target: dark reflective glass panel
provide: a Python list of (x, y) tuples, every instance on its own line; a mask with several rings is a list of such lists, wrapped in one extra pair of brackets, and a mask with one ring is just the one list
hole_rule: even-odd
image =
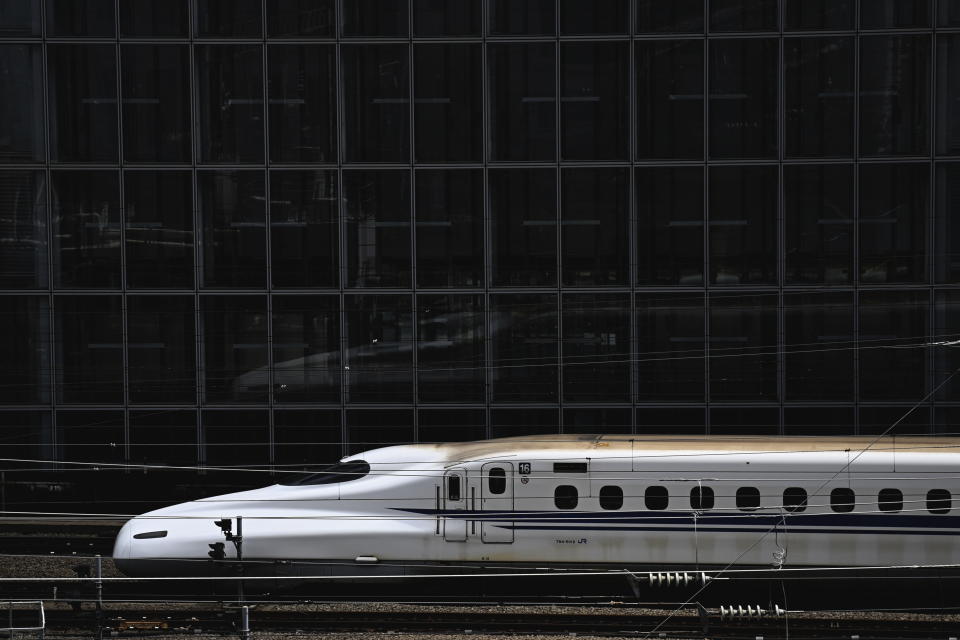
[(784, 40), (785, 74), (785, 141), (786, 155), (792, 157), (818, 157), (851, 156), (853, 151), (854, 123), (854, 39), (845, 37), (827, 38), (793, 38)]
[(0, 286), (11, 289), (47, 287), (48, 279), (47, 252), (47, 236), (48, 218), (46, 192), (46, 180), (42, 171), (1, 169), (0, 174), (0, 246), (4, 247), (0, 253)]
[(860, 185), (859, 238), (860, 242), (860, 278), (863, 283), (921, 282), (926, 280), (927, 243), (926, 224), (928, 215), (929, 167), (925, 164), (862, 164), (859, 171)]
[(196, 349), (194, 300), (192, 296), (127, 296), (127, 336), (129, 391), (129, 400), (133, 403), (175, 403), (194, 404), (196, 399), (195, 353)]
[(559, 4), (560, 16), (560, 30), (563, 35), (617, 34), (629, 32), (628, 7), (628, 0), (560, 0)]
[(484, 202), (482, 170), (417, 170), (415, 175), (416, 185), (415, 205), (416, 219), (417, 278), (419, 287), (478, 287), (483, 285), (483, 244)]
[[(0, 352), (4, 353), (5, 364), (0, 370), (0, 404), (31, 404), (48, 403), (50, 399), (50, 366), (49, 303), (47, 297), (31, 296), (5, 296), (0, 311)], [(0, 413), (0, 422), (6, 426), (4, 414)], [(1, 436), (6, 446), (6, 437)]]
[(332, 170), (290, 171), (270, 171), (270, 222), (272, 253), (272, 278), (274, 287), (339, 287), (338, 259), (339, 251), (336, 172)]
[(200, 161), (218, 163), (263, 162), (263, 80), (262, 47), (258, 45), (204, 45), (195, 48), (198, 116), (200, 135)]
[(941, 163), (936, 166), (936, 205), (934, 238), (935, 248), (934, 258), (936, 282), (960, 282), (960, 163)]
[(958, 429), (958, 417), (960, 417), (960, 407), (955, 407), (948, 406), (934, 408), (933, 431), (934, 434), (952, 436), (960, 435), (960, 429)]
[(563, 319), (562, 361), (563, 379), (563, 399), (567, 402), (630, 402), (630, 330), (629, 297), (624, 294), (565, 294), (562, 299)]
[(719, 284), (776, 283), (776, 247), (778, 175), (775, 166), (734, 167), (713, 167), (709, 168), (710, 191), (709, 211), (711, 283)]
[(802, 31), (823, 30), (844, 30), (853, 28), (855, 15), (855, 0), (785, 0), (785, 29), (790, 30)]
[(906, 345), (914, 348), (882, 348), (860, 349), (859, 357), (860, 396), (862, 400), (890, 401), (894, 400), (917, 401), (923, 397), (926, 386), (926, 350), (915, 346), (926, 342), (928, 293), (924, 291), (875, 291), (860, 293), (859, 341), (872, 347)]
[(783, 194), (785, 225), (785, 282), (792, 284), (841, 284), (851, 282), (853, 275), (853, 216), (854, 174), (852, 165), (792, 165), (783, 168)]
[(57, 37), (113, 37), (115, 33), (114, 0), (46, 0), (47, 35)]
[(187, 37), (189, 32), (188, 9), (188, 0), (123, 0), (118, 3), (120, 12), (120, 37)]
[[(144, 411), (130, 411), (129, 421), (130, 427), (130, 462), (134, 464), (155, 465), (191, 466), (197, 465), (197, 439), (196, 412), (192, 410), (185, 410), (154, 412), (145, 409)], [(157, 470), (156, 480), (168, 480), (169, 469)]]
[(490, 206), (492, 222), (493, 281), (496, 286), (542, 286), (554, 284), (557, 280), (557, 226), (556, 171), (552, 169), (533, 169), (529, 170), (501, 169), (489, 171)]
[(710, 409), (711, 424), (710, 429), (710, 434), (725, 435), (743, 434), (756, 435), (777, 435), (779, 431), (778, 423), (779, 419), (779, 410), (775, 407), (746, 407), (740, 408), (715, 406)]
[(778, 0), (709, 0), (710, 21), (710, 31), (715, 32), (774, 31), (778, 29)]
[(891, 435), (895, 436), (918, 435), (923, 436), (930, 433), (931, 421), (929, 408), (925, 406), (914, 407), (912, 411), (910, 406), (860, 406), (859, 411), (859, 427), (858, 434), (863, 435)]
[[(751, 296), (745, 295), (734, 296), (714, 295), (710, 301), (710, 399), (716, 401), (777, 401), (777, 356), (773, 349), (777, 342), (777, 296), (773, 294)], [(769, 429), (762, 433), (777, 433), (779, 419), (776, 413), (769, 424)]]
[[(937, 61), (936, 92), (936, 122), (937, 132), (936, 141), (938, 155), (960, 155), (960, 34), (944, 34), (938, 36), (936, 56)], [(960, 2), (957, 2), (958, 10), (960, 14)]]
[[(579, 433), (590, 434), (613, 433), (632, 433), (631, 408), (598, 408), (565, 408), (562, 412), (563, 426), (562, 433)], [(626, 314), (627, 310), (623, 308), (622, 313)]]
[(335, 5), (335, 0), (271, 0), (266, 3), (268, 37), (332, 37), (336, 36)]
[(124, 462), (125, 439), (124, 434), (124, 420), (122, 411), (71, 411), (59, 410), (56, 414), (57, 451), (59, 459), (70, 462), (103, 462), (116, 464)]
[[(347, 348), (345, 364), (347, 401), (376, 403), (391, 402), (411, 402), (413, 395), (413, 364), (414, 330), (410, 296), (367, 295), (363, 296), (350, 296), (346, 298)], [(351, 437), (351, 442), (359, 442)]]
[(479, 35), (481, 28), (482, 0), (413, 0), (413, 13), (414, 35), (422, 37)]
[(417, 162), (481, 161), (482, 157), (483, 116), (482, 111), (482, 53), (480, 44), (419, 44), (414, 47), (415, 85), (415, 157)]
[[(202, 412), (202, 428), (206, 464), (213, 467), (260, 466), (266, 467), (270, 461), (270, 441), (267, 411), (224, 411), (208, 410)], [(214, 482), (231, 479), (231, 475), (216, 473)], [(244, 477), (252, 474), (242, 474), (243, 482), (251, 483), (251, 478)], [(261, 475), (265, 478), (265, 474), (256, 474), (258, 480), (262, 482)]]
[[(934, 341), (960, 339), (960, 294), (952, 290), (937, 291), (934, 312)], [(935, 359), (934, 374), (934, 385), (938, 390), (936, 398), (942, 400), (957, 400), (960, 396), (960, 382), (956, 376), (950, 377), (960, 366), (960, 354), (955, 349), (934, 348), (933, 355)], [(948, 422), (943, 427), (957, 425), (960, 421), (954, 420)], [(946, 431), (938, 425), (937, 433)], [(960, 432), (960, 427), (953, 430)]]
[(486, 413), (484, 409), (420, 409), (418, 415), (418, 441), (422, 443), (430, 443), (479, 440), (486, 438)]
[(267, 331), (268, 317), (265, 298), (261, 296), (206, 296), (201, 298), (202, 339), (205, 377), (204, 383), (205, 399), (208, 403), (266, 402), (270, 383), (268, 365)]
[(52, 160), (59, 162), (115, 162), (117, 158), (117, 91), (115, 46), (111, 45), (79, 45), (60, 44), (48, 46), (48, 93), (50, 128), (49, 134)]
[(342, 36), (379, 37), (407, 37), (408, 31), (408, 0), (351, 0), (342, 4)]
[[(490, 155), (492, 160), (516, 161), (533, 160), (549, 161), (555, 159), (556, 117), (555, 47), (553, 43), (535, 43), (529, 44), (495, 43), (488, 46), (488, 65), (490, 101)], [(511, 0), (509, 4), (522, 4)]]
[(266, 283), (266, 226), (264, 180), (262, 171), (206, 171), (198, 174), (198, 181), (202, 238), (203, 287), (264, 287)]
[(557, 299), (554, 294), (532, 294), (528, 295), (496, 295), (491, 297), (490, 326), (494, 360), (491, 364), (493, 379), (493, 396), (495, 401), (510, 402), (541, 401), (556, 401), (558, 376), (557, 370), (559, 329), (556, 307)]
[(483, 402), (485, 390), (484, 324), (485, 320), (482, 297), (473, 295), (417, 295), (417, 311), (418, 396), (421, 402)]
[(51, 215), (54, 225), (54, 253), (55, 285), (60, 287), (89, 288), (99, 287), (120, 288), (120, 246), (120, 189), (118, 172), (106, 170), (76, 171), (59, 170), (51, 172), (52, 188), (52, 202)]
[(564, 160), (612, 160), (627, 159), (628, 123), (628, 51), (626, 43), (609, 42), (605, 43), (564, 43), (561, 47), (561, 156)]
[(555, 16), (555, 0), (488, 0), (489, 30), (490, 35), (550, 35), (556, 32)]
[(635, 196), (637, 216), (637, 283), (641, 285), (676, 285), (699, 286), (703, 284), (704, 262), (704, 169), (700, 167), (674, 167), (652, 168), (642, 167), (635, 171)]
[(386, 446), (414, 442), (414, 418), (412, 410), (400, 409), (350, 409), (346, 412), (349, 453), (353, 454), (372, 449)]
[(410, 172), (406, 170), (371, 170), (367, 171), (345, 171), (342, 176), (347, 260), (347, 287), (407, 287), (411, 285), (411, 275)]
[[(850, 406), (830, 407), (797, 407), (784, 407), (784, 435), (817, 436), (855, 435), (854, 407)], [(787, 385), (787, 399), (791, 397), (791, 390), (789, 380)], [(790, 356), (788, 356), (787, 367), (790, 376)]]
[(704, 33), (704, 0), (637, 0), (637, 32), (642, 34), (647, 33)]
[(5, 0), (0, 6), (0, 36), (8, 37), (40, 35), (41, 31), (40, 18), (41, 9), (37, 0)]
[(614, 286), (627, 284), (629, 279), (628, 267), (628, 222), (629, 176), (625, 168), (565, 168), (561, 171), (562, 225), (561, 252), (563, 286)]
[(318, 402), (338, 402), (340, 398), (341, 377), (340, 350), (340, 324), (339, 301), (336, 296), (288, 296), (274, 295), (272, 302), (273, 378), (274, 399), (275, 403)]
[(937, 5), (938, 9), (937, 22), (937, 26), (960, 26), (960, 4), (954, 0), (938, 0)]
[(710, 158), (748, 158), (775, 157), (777, 148), (776, 126), (778, 64), (777, 41), (772, 39), (711, 40), (710, 47)]
[(931, 0), (865, 0), (861, 2), (860, 13), (860, 29), (909, 28), (927, 27), (930, 23), (931, 15)]
[(706, 420), (705, 411), (703, 407), (683, 408), (674, 407), (666, 408), (654, 408), (638, 407), (636, 411), (636, 433), (641, 434), (686, 434), (701, 435), (706, 432)]
[[(645, 295), (637, 297), (637, 359), (638, 391), (640, 399), (658, 401), (703, 401), (705, 390), (705, 321), (704, 302), (702, 294), (691, 293), (668, 295)], [(638, 418), (638, 432), (671, 433), (674, 425), (651, 424)], [(702, 415), (698, 423), (690, 425), (694, 432), (703, 432)], [(679, 432), (690, 433), (685, 424)], [(647, 425), (641, 430), (640, 424)]]
[[(41, 161), (45, 160), (42, 108), (43, 100), (42, 49), (35, 45), (0, 45), (0, 94), (5, 98), (0, 103), (0, 163)], [(0, 8), (0, 25), (3, 17)], [(0, 26), (0, 35), (4, 34)]]
[(296, 476), (292, 471), (311, 471), (338, 461), (343, 454), (340, 410), (305, 409), (303, 410), (279, 410), (274, 412), (274, 437), (275, 463), (283, 473), (277, 474), (280, 482), (288, 481)]
[(342, 138), (345, 146), (344, 157), (347, 162), (408, 162), (410, 138), (409, 121), (409, 78), (407, 45), (386, 44), (382, 45), (360, 45), (342, 46), (344, 118)]
[(197, 0), (196, 8), (197, 14), (196, 23), (198, 35), (202, 37), (238, 37), (253, 38), (260, 37), (262, 32), (262, 0)]
[(124, 375), (123, 366), (121, 298), (117, 296), (57, 296), (55, 300), (55, 339), (58, 348), (55, 352), (55, 360), (57, 401), (63, 403), (100, 404), (119, 404), (123, 402)]
[(860, 38), (860, 152), (864, 155), (921, 155), (927, 153), (929, 146), (930, 40), (929, 36), (885, 35)]
[(269, 135), (270, 145), (270, 159), (274, 162), (336, 162), (336, 75), (334, 47), (330, 45), (273, 45), (268, 48)]
[(703, 41), (699, 40), (681, 40), (677, 41), (639, 41), (635, 42), (636, 60), (637, 158), (642, 159), (666, 158), (685, 159), (702, 159), (703, 153), (704, 101)]
[(490, 413), (491, 417), (491, 438), (544, 434), (544, 444), (550, 441), (549, 434), (555, 434), (559, 432), (558, 426), (559, 422), (558, 410), (549, 408), (529, 408), (525, 409), (492, 409)]
[(126, 171), (124, 175), (126, 266), (127, 286), (131, 288), (193, 288), (194, 252), (193, 207), (191, 174), (186, 171)]
[(189, 71), (188, 66), (189, 51), (186, 45), (125, 45), (121, 48), (122, 78), (124, 159), (129, 162), (190, 162), (191, 156)]
[(785, 397), (787, 401), (853, 401), (854, 367), (854, 314), (852, 293), (832, 293), (784, 295), (784, 339)]

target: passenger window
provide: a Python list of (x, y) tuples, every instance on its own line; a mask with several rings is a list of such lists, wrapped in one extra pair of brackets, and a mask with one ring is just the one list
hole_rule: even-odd
[(933, 489), (927, 492), (927, 508), (930, 513), (937, 514), (944, 514), (949, 513), (952, 507), (952, 501), (950, 492), (943, 489)]
[(576, 487), (569, 485), (561, 485), (555, 488), (555, 504), (558, 509), (567, 510), (576, 508), (578, 501), (578, 493)]
[(759, 489), (752, 487), (739, 487), (736, 493), (736, 505), (739, 510), (753, 510), (760, 508), (760, 494)]
[(690, 504), (692, 509), (700, 511), (705, 510), (711, 510), (714, 506), (715, 500), (714, 491), (709, 487), (696, 486), (690, 491)]
[(886, 488), (881, 490), (878, 495), (878, 507), (881, 512), (900, 512), (903, 507), (903, 495), (900, 490), (893, 488)]
[(783, 493), (783, 506), (785, 511), (792, 512), (802, 512), (806, 510), (808, 497), (806, 490), (800, 487), (787, 487)]
[(617, 510), (621, 508), (623, 504), (623, 492), (622, 487), (611, 485), (601, 487), (599, 494), (599, 502), (602, 509), (607, 510)]
[(459, 476), (453, 475), (455, 476), (448, 476), (447, 478), (448, 500), (453, 502), (460, 501), (461, 497), (461, 482)]
[(830, 498), (831, 509), (835, 512), (841, 513), (845, 513), (853, 511), (855, 507), (855, 494), (853, 490), (848, 488), (836, 488), (831, 491)]
[(668, 508), (669, 498), (667, 488), (663, 486), (651, 486), (646, 488), (645, 493), (645, 505), (648, 510), (664, 510)]
[(504, 469), (499, 467), (494, 467), (489, 470), (488, 475), (488, 486), (490, 494), (503, 494), (506, 489), (506, 473)]

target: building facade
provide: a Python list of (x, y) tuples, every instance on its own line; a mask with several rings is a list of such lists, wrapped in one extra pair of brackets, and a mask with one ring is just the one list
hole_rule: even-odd
[[(960, 194), (960, 3), (955, 0), (54, 0), (5, 0), (0, 6), (0, 420), (7, 508), (37, 500), (67, 506), (82, 498), (166, 499), (174, 485), (187, 494), (213, 478), (262, 485), (271, 473), (325, 462), (381, 444), (556, 433), (875, 434), (897, 423), (896, 433), (952, 433), (960, 414), (960, 356), (938, 342), (960, 339)], [(183, 471), (172, 484), (108, 465), (255, 468), (259, 474)]]

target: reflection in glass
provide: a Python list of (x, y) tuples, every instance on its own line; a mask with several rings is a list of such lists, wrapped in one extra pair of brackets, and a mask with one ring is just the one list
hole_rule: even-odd
[(949, 27), (950, 26), (960, 26), (960, 4), (951, 0), (938, 0), (937, 5), (938, 9), (937, 26)]
[(567, 402), (630, 402), (630, 330), (629, 297), (625, 294), (567, 294), (562, 297), (563, 316), (562, 366), (563, 372), (563, 399)]
[[(537, 160), (550, 161), (555, 158), (556, 118), (555, 47), (553, 43), (533, 43), (529, 44), (495, 43), (488, 46), (489, 55), (488, 70), (490, 81), (490, 152), (492, 160)], [(510, 0), (510, 5), (522, 5), (515, 0)]]
[[(285, 296), (275, 295), (272, 300), (273, 310), (273, 376), (274, 402), (279, 403), (312, 402), (339, 402), (341, 381), (340, 348), (340, 319), (338, 298), (334, 296)], [(263, 370), (256, 372), (266, 378), (267, 372)]]
[(695, 434), (700, 435), (706, 433), (706, 420), (705, 411), (702, 407), (684, 408), (673, 407), (667, 408), (658, 408), (638, 407), (636, 411), (636, 433), (641, 434)]
[(854, 435), (854, 407), (784, 407), (784, 435), (791, 436), (821, 436)]
[(784, 167), (785, 265), (785, 282), (790, 283), (849, 283), (853, 276), (853, 165), (792, 165)]
[(410, 173), (406, 170), (343, 171), (344, 207), (347, 260), (347, 287), (403, 287), (411, 285)]
[[(937, 147), (936, 151), (938, 155), (960, 155), (960, 34), (944, 34), (937, 37), (937, 71), (936, 84), (937, 88), (936, 105)], [(960, 13), (960, 3), (956, 3), (958, 13)]]
[[(860, 25), (862, 29), (905, 28), (927, 27), (930, 23), (930, 6), (931, 0), (870, 0), (861, 2), (860, 13)], [(940, 0), (941, 5), (950, 4), (949, 0)]]
[[(268, 416), (266, 411), (246, 410), (240, 411), (206, 410), (202, 412), (203, 438), (205, 453), (205, 463), (210, 466), (232, 467), (249, 465), (266, 466), (270, 461)], [(236, 473), (236, 477), (246, 483), (250, 483), (249, 474)], [(218, 472), (214, 477), (221, 481), (231, 476)]]
[(348, 409), (346, 413), (349, 448), (349, 455), (372, 449), (395, 444), (414, 442), (414, 418), (412, 410), (402, 409)]
[[(344, 365), (346, 373), (345, 401), (350, 402), (411, 402), (413, 393), (413, 360), (412, 356), (414, 339), (410, 296), (365, 295), (346, 297), (347, 331), (347, 349)], [(351, 437), (350, 442), (359, 442)]]
[(274, 412), (274, 437), (275, 463), (283, 473), (278, 475), (281, 481), (291, 476), (291, 471), (312, 471), (324, 465), (337, 462), (343, 454), (339, 410), (305, 409), (303, 410), (279, 410)]
[(263, 161), (263, 81), (262, 48), (258, 45), (207, 45), (196, 47), (199, 127), (201, 133), (200, 154), (202, 162), (234, 163)]
[(40, 18), (40, 6), (36, 0), (6, 0), (0, 4), (0, 36), (8, 37), (40, 35), (41, 31)]
[(418, 295), (417, 300), (418, 348), (418, 397), (421, 402), (483, 402), (485, 390), (484, 323), (485, 316), (481, 297), (474, 295)]
[[(559, 410), (550, 408), (519, 408), (515, 409), (492, 409), (490, 413), (491, 433), (491, 438), (544, 434), (555, 434), (560, 433)], [(549, 443), (549, 437), (544, 439)]]
[(55, 362), (57, 401), (61, 403), (100, 404), (119, 404), (123, 402), (123, 382), (124, 378), (122, 345), (123, 341), (121, 301), (119, 296), (99, 296), (59, 296), (55, 299), (56, 321), (55, 330), (56, 338)]
[(704, 33), (704, 0), (637, 0), (637, 33)]
[(562, 269), (564, 286), (608, 286), (625, 285), (628, 281), (628, 224), (629, 178), (626, 168), (563, 168), (561, 181), (562, 213)]
[(483, 285), (483, 215), (484, 203), (482, 170), (417, 170), (416, 175), (416, 217), (417, 278), (419, 287), (478, 287)]
[(785, 26), (787, 30), (805, 31), (812, 30), (841, 30), (852, 29), (854, 24), (855, 6), (854, 0), (786, 0), (785, 9)]
[[(2, 435), (5, 449), (10, 457), (28, 460), (54, 460), (53, 441), (54, 437), (51, 416), (52, 411), (48, 410), (3, 411), (3, 426)], [(37, 468), (35, 463), (7, 461), (3, 464), (7, 471)]]
[(939, 163), (936, 168), (936, 220), (934, 237), (935, 249), (934, 253), (936, 281), (939, 283), (960, 281), (960, 187), (960, 163)]
[(732, 39), (710, 41), (710, 157), (717, 158), (775, 157), (777, 148), (776, 121), (778, 64), (777, 43), (775, 39)]
[(350, 162), (409, 162), (409, 81), (407, 45), (365, 45), (346, 45), (342, 47), (343, 69), (344, 113), (343, 133), (345, 161)]
[(50, 383), (49, 368), (50, 362), (49, 305), (47, 297), (31, 296), (5, 296), (0, 311), (0, 350), (4, 355), (4, 366), (0, 368), (0, 404), (37, 404), (50, 402)]
[(793, 157), (852, 156), (854, 123), (854, 55), (852, 38), (795, 38), (784, 40), (785, 70), (785, 115), (786, 155)]
[(494, 402), (557, 401), (558, 320), (556, 311), (557, 297), (552, 294), (530, 294), (526, 295), (491, 295), (490, 326), (494, 362), (492, 362)]
[(873, 291), (860, 293), (859, 341), (874, 346), (913, 346), (913, 348), (882, 348), (860, 349), (859, 354), (859, 367), (860, 399), (886, 401), (901, 399), (916, 402), (924, 396), (926, 385), (926, 349), (914, 347), (927, 342), (927, 317), (928, 295), (927, 291)]
[(859, 406), (859, 424), (858, 435), (878, 435), (882, 434), (898, 436), (917, 435), (921, 436), (928, 435), (931, 430), (931, 422), (929, 408), (925, 406), (918, 407), (911, 411), (911, 406), (881, 406), (877, 407)]
[(125, 45), (121, 48), (122, 76), (124, 159), (129, 162), (187, 162), (191, 160), (188, 47), (179, 45)]
[(481, 30), (481, 20), (482, 4), (481, 0), (413, 0), (413, 14), (414, 34), (421, 37), (428, 36), (455, 36), (478, 35)]
[(638, 285), (702, 285), (704, 269), (704, 169), (700, 167), (643, 167), (636, 170), (635, 195), (637, 214), (637, 247)]
[(639, 397), (645, 400), (672, 401), (703, 401), (705, 389), (705, 327), (704, 304), (702, 294), (690, 294), (637, 296), (637, 335), (638, 349), (637, 362)]
[(784, 296), (785, 367), (785, 396), (787, 401), (854, 401), (854, 363), (854, 318), (852, 293), (798, 294)]
[(555, 33), (555, 0), (488, 0), (489, 26), (491, 35), (551, 35)]
[(419, 409), (418, 441), (422, 443), (481, 440), (486, 438), (486, 412), (482, 409)]
[(90, 37), (111, 37), (115, 36), (114, 0), (46, 0), (47, 35), (57, 37), (85, 36)]
[(332, 170), (298, 171), (277, 171), (270, 172), (270, 222), (272, 253), (272, 271), (273, 285), (277, 287), (339, 287), (339, 275), (337, 263), (339, 242), (336, 187), (336, 172)]
[(415, 83), (415, 156), (417, 162), (481, 161), (482, 155), (482, 81), (480, 44), (417, 44), (414, 49)]
[(330, 45), (271, 45), (268, 50), (268, 74), (270, 159), (274, 162), (336, 162), (336, 75), (334, 47)]
[(632, 432), (631, 408), (565, 408), (562, 412), (563, 424), (562, 433), (604, 434), (609, 433), (628, 434)]
[(557, 283), (557, 226), (556, 171), (552, 169), (534, 169), (528, 170), (508, 169), (492, 170), (488, 173), (492, 223), (493, 281), (496, 286), (543, 286)]
[(408, 0), (351, 0), (342, 4), (342, 36), (387, 37), (407, 37), (408, 21)]
[(710, 410), (710, 433), (717, 435), (748, 434), (753, 435), (779, 435), (779, 409), (775, 407), (761, 407), (739, 408), (713, 406)]
[(768, 31), (778, 29), (777, 0), (709, 0), (710, 12), (710, 31), (715, 32)]
[(117, 92), (115, 47), (111, 45), (79, 45), (57, 44), (47, 46), (49, 77), (48, 97), (50, 114), (50, 144), (52, 160), (59, 162), (115, 162), (117, 158)]
[(187, 171), (126, 171), (124, 175), (126, 262), (127, 286), (133, 288), (191, 288), (193, 284), (194, 235), (193, 230), (191, 174)]
[(566, 160), (615, 160), (627, 158), (628, 78), (628, 52), (626, 43), (609, 42), (605, 43), (564, 43), (561, 48), (561, 157)]
[[(0, 163), (41, 161), (45, 159), (42, 109), (43, 99), (42, 58), (41, 47), (34, 45), (0, 45), (0, 93), (4, 98), (0, 103)], [(0, 25), (2, 24), (2, 9), (0, 9)], [(4, 32), (0, 26), (0, 35)]]
[(53, 245), (55, 276), (55, 286), (85, 288), (97, 287), (119, 288), (121, 259), (120, 244), (121, 230), (119, 181), (117, 172), (108, 170), (88, 171), (72, 171), (61, 170), (51, 172), (52, 186), (52, 217), (54, 224)]
[(0, 285), (4, 288), (46, 288), (48, 279), (47, 252), (47, 221), (46, 183), (43, 171), (20, 170), (0, 170), (0, 242)]
[(123, 0), (118, 3), (120, 12), (120, 31), (121, 37), (187, 37), (189, 32), (188, 11), (188, 0)]
[(198, 35), (202, 37), (242, 37), (253, 38), (260, 37), (262, 30), (261, 0), (197, 0), (197, 25)]
[[(751, 296), (737, 295), (715, 295), (710, 298), (710, 399), (714, 401), (777, 401), (777, 294)], [(772, 425), (775, 434), (778, 420), (774, 418)]]
[(927, 153), (929, 142), (929, 126), (930, 40), (928, 36), (915, 36), (885, 35), (860, 38), (860, 150), (863, 155), (922, 155)]
[(608, 34), (629, 33), (628, 6), (628, 0), (560, 0), (560, 29), (562, 34), (571, 35)]
[(336, 33), (335, 15), (334, 10), (335, 0), (271, 0), (266, 3), (268, 36), (273, 37), (297, 37), (301, 36), (318, 37), (334, 37)]
[(193, 404), (196, 400), (195, 352), (196, 345), (194, 300), (192, 296), (128, 296), (127, 337), (128, 356), (129, 398), (132, 403), (176, 403)]
[(211, 403), (266, 402), (270, 383), (266, 366), (268, 362), (267, 333), (268, 318), (265, 298), (261, 296), (203, 296), (201, 302), (203, 335), (204, 379), (205, 401)]
[(859, 171), (860, 185), (859, 237), (860, 243), (860, 280), (865, 283), (922, 282), (926, 281), (926, 221), (928, 214), (929, 166), (925, 164), (862, 164)]
[[(130, 411), (130, 462), (135, 464), (154, 465), (193, 466), (197, 464), (197, 439), (196, 410), (166, 410), (161, 412), (145, 411)], [(159, 477), (168, 481), (170, 469), (162, 471)]]
[(98, 462), (112, 464), (123, 463), (125, 446), (123, 411), (72, 411), (58, 410), (56, 414), (56, 446), (58, 459), (70, 462)]
[[(934, 310), (934, 341), (950, 341), (960, 339), (960, 293), (954, 290), (942, 290), (936, 292), (936, 300)], [(933, 348), (934, 372), (933, 384), (938, 390), (936, 396), (937, 400), (955, 401), (960, 398), (960, 383), (956, 376), (950, 377), (960, 366), (960, 356), (954, 348)], [(955, 430), (960, 430), (957, 426), (960, 422), (956, 420), (953, 424)]]
[(773, 166), (714, 166), (709, 169), (710, 191), (709, 213), (711, 282), (715, 284), (776, 283), (777, 168)]
[(637, 154), (640, 159), (656, 158), (699, 159), (703, 158), (703, 63), (703, 42), (699, 40), (651, 41), (635, 42), (637, 85)]
[(233, 287), (237, 286), (264, 287), (266, 271), (266, 218), (264, 208), (264, 178), (261, 170), (243, 171), (205, 171), (198, 174), (198, 182), (202, 239), (203, 287)]

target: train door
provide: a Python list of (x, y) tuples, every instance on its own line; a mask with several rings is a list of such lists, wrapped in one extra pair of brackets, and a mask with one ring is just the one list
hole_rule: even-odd
[(511, 463), (503, 462), (485, 463), (481, 468), (480, 489), (481, 500), (479, 510), (496, 516), (488, 520), (484, 518), (481, 522), (481, 538), (484, 543), (512, 543), (514, 539), (513, 522), (507, 518), (511, 517), (514, 509), (514, 488), (513, 467)]
[(466, 505), (466, 475), (464, 469), (451, 469), (445, 473), (444, 478), (442, 509), (444, 514), (443, 521), (443, 533), (445, 541), (465, 541), (467, 537), (467, 522), (465, 517)]

